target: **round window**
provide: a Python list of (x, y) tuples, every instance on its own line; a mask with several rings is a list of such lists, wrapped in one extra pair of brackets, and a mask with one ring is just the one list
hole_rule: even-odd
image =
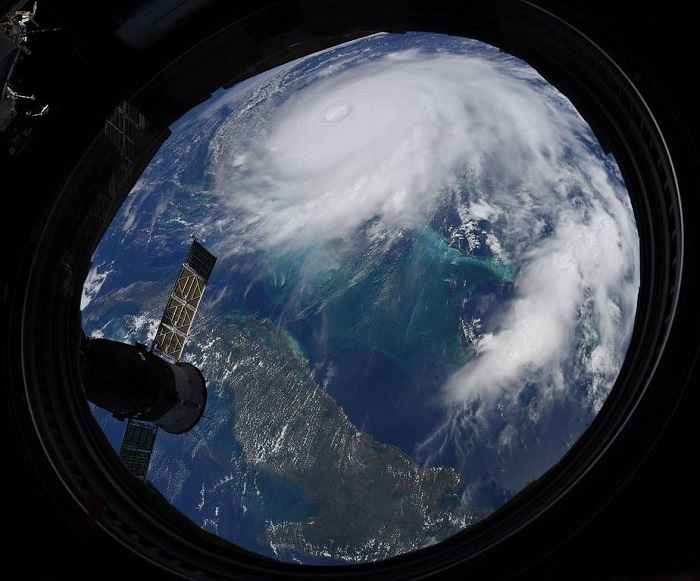
[[(205, 530), (253, 552), (282, 561), (311, 565), (344, 565), (384, 560), (439, 543), (482, 521), (555, 465), (581, 436), (603, 406), (622, 367), (632, 335), (640, 285), (640, 242), (631, 199), (615, 158), (601, 147), (591, 127), (562, 93), (525, 62), (483, 42), (438, 33), (375, 34), (295, 60), (220, 91), (171, 125), (171, 134), (146, 169), (100, 242), (82, 292), (82, 325), (88, 337), (150, 344), (192, 235), (219, 257), (182, 358), (202, 371), (208, 386), (207, 408), (198, 424), (186, 434), (158, 434), (147, 478), (173, 506)], [(91, 409), (115, 449), (120, 450), (125, 424), (97, 406)]]

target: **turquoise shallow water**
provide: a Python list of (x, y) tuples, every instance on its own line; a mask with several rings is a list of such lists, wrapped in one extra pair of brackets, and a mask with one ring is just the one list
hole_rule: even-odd
[(379, 247), (360, 235), (353, 241), (339, 241), (260, 256), (251, 265), (238, 271), (247, 273), (241, 282), (248, 290), (245, 299), (235, 307), (241, 313), (271, 320), (289, 340), (293, 352), (307, 362), (316, 379), (344, 409), (353, 423), (383, 442), (395, 444), (410, 454), (440, 419), (436, 397), (448, 376), (474, 357), (474, 347), (465, 335), (464, 324), (500, 310), (511, 294), (518, 267), (487, 255), (469, 255), (451, 246), (443, 235), (430, 225)]
[(489, 257), (465, 255), (460, 250), (449, 245), (445, 239), (431, 227), (425, 227), (417, 238), (416, 252), (425, 254), (425, 259), (434, 263), (437, 268), (442, 268), (455, 275), (469, 281), (476, 282), (490, 278), (504, 282), (512, 282), (517, 274), (519, 268), (513, 263), (502, 261), (494, 257)]
[(364, 349), (381, 353), (407, 372), (429, 360), (443, 363), (450, 367), (463, 364), (469, 356), (460, 320), (474, 315), (471, 296), (497, 291), (516, 277), (517, 267), (491, 257), (469, 256), (450, 246), (444, 238), (431, 227), (425, 227), (406, 239), (399, 240), (383, 253), (373, 253), (371, 248), (358, 244), (351, 248), (331, 245), (287, 253), (268, 263), (270, 269), (263, 283), (264, 299), (258, 294), (255, 302), (257, 311), (287, 327), (305, 353), (313, 359), (331, 357), (339, 351)]

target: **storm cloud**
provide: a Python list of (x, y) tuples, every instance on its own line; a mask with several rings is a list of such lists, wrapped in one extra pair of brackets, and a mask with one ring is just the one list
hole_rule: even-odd
[[(322, 244), (347, 237), (372, 218), (381, 230), (400, 233), (426, 224), (446, 197), (466, 182), (474, 194), (462, 217), (473, 220), (486, 219), (499, 225), (499, 239), (492, 240), (502, 259), (519, 265), (514, 299), (505, 305), (499, 318), (477, 338), (476, 357), (451, 377), (440, 395), (447, 406), (478, 399), (486, 403), (522, 389), (524, 373), (536, 373), (543, 389), (552, 394), (565, 389), (561, 365), (571, 356), (572, 340), (581, 307), (590, 309), (599, 337), (588, 367), (605, 395), (614, 381), (631, 332), (639, 283), (639, 255), (636, 225), (627, 192), (614, 160), (603, 155), (589, 127), (568, 100), (525, 63), (493, 49), (454, 54), (409, 49), (364, 62), (358, 56), (338, 59), (330, 73), (320, 67), (316, 78), (282, 102), (275, 102), (268, 86), (259, 90), (260, 99), (269, 98), (269, 104), (261, 110), (239, 112), (221, 131), (211, 147), (216, 193), (237, 217), (232, 246), (221, 251), (232, 253)], [(279, 85), (286, 83), (288, 68), (271, 81)]]

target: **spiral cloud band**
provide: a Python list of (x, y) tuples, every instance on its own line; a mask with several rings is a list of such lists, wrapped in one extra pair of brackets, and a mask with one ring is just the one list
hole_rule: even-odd
[[(639, 283), (639, 244), (630, 199), (614, 160), (602, 152), (590, 129), (571, 103), (527, 64), (483, 44), (465, 40), (463, 53), (407, 49), (372, 58), (351, 48), (321, 65), (308, 61), (300, 82), (292, 73), (302, 65), (285, 66), (218, 105), (247, 100), (256, 106), (241, 107), (219, 131), (211, 147), (211, 169), (216, 193), (236, 218), (222, 227), (232, 229), (231, 243), (220, 252), (236, 253), (323, 244), (348, 238), (368, 220), (375, 220), (377, 237), (409, 231), (428, 223), (453, 192), (466, 186), (471, 194), (459, 213), (467, 224), (486, 220), (493, 225), (488, 246), (502, 261), (518, 265), (514, 296), (494, 323), (475, 338), (476, 356), (448, 380), (442, 395), (445, 403), (462, 403), (476, 399), (487, 402), (518, 392), (527, 377), (537, 377), (543, 397), (566, 392), (563, 368), (571, 360), (573, 336), (584, 309), (596, 328), (597, 344), (584, 363), (593, 378), (589, 399), (597, 412), (614, 381), (631, 334)], [(290, 98), (276, 99), (283, 86)], [(292, 93), (287, 88), (295, 82), (301, 85)]]

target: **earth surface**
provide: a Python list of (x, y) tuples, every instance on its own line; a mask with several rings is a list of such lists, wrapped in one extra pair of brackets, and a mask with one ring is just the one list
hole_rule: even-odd
[[(383, 559), (437, 543), (492, 513), (562, 457), (599, 412), (617, 377), (631, 336), (639, 283), (638, 236), (630, 199), (615, 160), (605, 152), (570, 102), (526, 63), (481, 42), (433, 34), (377, 34), (288, 63), (222, 91), (181, 118), (132, 191), (98, 247), (83, 291), (82, 322), (88, 336), (150, 344), (193, 234), (219, 257), (183, 358), (202, 369), (210, 390), (205, 416), (191, 432), (178, 437), (160, 431), (147, 479), (178, 509), (206, 530), (259, 554), (304, 564), (342, 564)], [(92, 405), (94, 416), (117, 451), (126, 425)]]

